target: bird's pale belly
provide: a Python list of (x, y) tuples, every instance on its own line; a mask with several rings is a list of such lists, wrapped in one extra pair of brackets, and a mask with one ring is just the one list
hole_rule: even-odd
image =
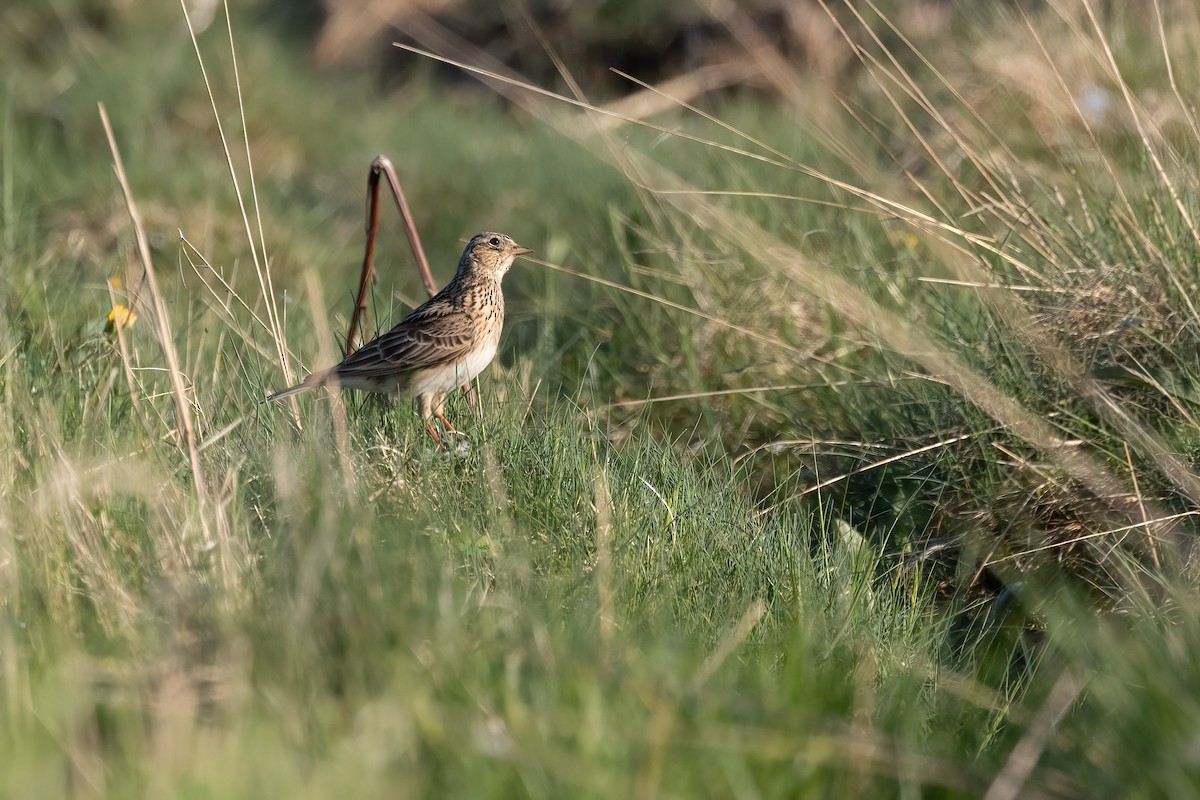
[(498, 341), (487, 344), (460, 361), (433, 369), (422, 370), (412, 375), (409, 384), (405, 389), (408, 393), (416, 395), (442, 395), (467, 384), (482, 372), (494, 358), (497, 349)]

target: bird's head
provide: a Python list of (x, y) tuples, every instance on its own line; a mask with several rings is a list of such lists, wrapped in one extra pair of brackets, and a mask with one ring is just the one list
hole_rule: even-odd
[(459, 267), (460, 272), (465, 269), (482, 272), (500, 280), (511, 266), (517, 256), (533, 252), (531, 249), (517, 245), (513, 239), (503, 233), (485, 232), (474, 236), (465, 249)]

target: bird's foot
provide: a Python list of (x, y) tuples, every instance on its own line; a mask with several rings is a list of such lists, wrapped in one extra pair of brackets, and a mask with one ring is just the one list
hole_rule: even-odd
[(434, 415), (445, 427), (449, 433), (457, 435), (459, 433), (439, 409)]
[(437, 444), (445, 450), (445, 445), (431, 421), (427, 420), (425, 423), (425, 429)]

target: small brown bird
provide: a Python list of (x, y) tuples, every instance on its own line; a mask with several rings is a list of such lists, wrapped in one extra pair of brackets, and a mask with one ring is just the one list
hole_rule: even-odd
[(441, 443), (431, 419), (440, 420), (451, 433), (456, 431), (442, 413), (446, 396), (456, 388), (467, 386), (495, 357), (502, 329), (505, 308), (500, 283), (516, 257), (534, 251), (516, 244), (508, 235), (487, 232), (476, 235), (465, 248), (453, 280), (389, 331), (375, 338), (331, 368), (311, 374), (302, 383), (268, 396), (272, 401), (328, 384), (384, 393), (404, 392), (416, 396), (419, 414), (432, 438)]

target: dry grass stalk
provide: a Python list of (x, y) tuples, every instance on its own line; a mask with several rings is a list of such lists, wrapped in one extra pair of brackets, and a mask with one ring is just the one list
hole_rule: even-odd
[[(294, 382), (286, 345), (282, 323), (272, 284), (250, 155), (248, 132), (246, 125), (231, 24), (226, 3), (225, 13), (230, 49), (230, 55), (234, 68), (235, 84), (244, 142), (246, 163), (250, 173), (250, 189), (257, 221), (258, 237), (256, 241), (234, 164), (233, 159), (207, 71), (186, 4), (181, 0), (181, 6), (209, 99), (214, 121), (219, 135), (242, 220), (264, 303), (268, 326), (286, 385)], [(298, 426), (298, 403), (291, 398), (291, 409)]]
[(1085, 682), (1077, 678), (1070, 672), (1064, 671), (1055, 683), (1046, 701), (1021, 739), (1013, 749), (1004, 767), (997, 775), (984, 796), (985, 800), (1014, 800), (1021, 795), (1041, 755), (1045, 749), (1058, 723), (1074, 703), (1085, 686)]
[[(127, 179), (123, 163), (105, 107), (101, 102), (99, 112), (113, 157), (116, 172), (135, 233), (139, 255), (143, 266), (152, 306), (156, 339), (167, 363), (176, 415), (177, 436), (190, 464), (199, 512), (199, 520), (205, 543), (212, 541), (208, 518), (209, 505), (207, 489), (200, 463), (190, 401), (180, 368), (165, 304), (157, 280), (143, 223)], [(227, 562), (228, 554), (226, 542), (220, 542), (223, 572), (227, 579), (231, 577), (232, 565)]]
[(386, 176), (389, 187), (405, 225), (405, 231), (410, 244), (418, 271), (429, 296), (433, 297), (437, 291), (412, 213), (393, 165), (387, 157), (379, 155), (372, 161), (368, 180), (366, 240), (364, 257), (357, 294), (356, 306), (351, 318), (346, 338), (346, 354), (356, 351), (356, 336), (366, 338), (367, 296), (369, 289), (377, 280), (373, 264), (379, 219), (380, 175)]

